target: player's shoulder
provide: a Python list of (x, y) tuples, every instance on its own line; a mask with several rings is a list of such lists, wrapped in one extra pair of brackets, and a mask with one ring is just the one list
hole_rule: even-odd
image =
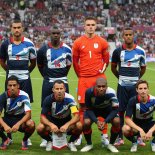
[(106, 94), (111, 94), (116, 95), (116, 92), (113, 88), (109, 87), (108, 87), (106, 91)]
[(29, 39), (30, 38), (24, 37), (24, 43), (28, 45), (32, 45), (31, 46), (33, 45), (34, 47), (34, 43)]
[(136, 45), (136, 49), (143, 53), (145, 53), (145, 50), (141, 47), (138, 45)]
[(20, 90), (19, 91), (19, 95), (24, 96), (28, 98), (29, 98), (29, 97), (28, 93), (24, 92), (26, 91)]
[(75, 100), (73, 96), (71, 94), (67, 93), (65, 93), (65, 98), (68, 99)]
[(154, 100), (155, 102), (155, 96), (151, 95), (149, 95), (150, 100)]
[(7, 46), (11, 43), (10, 40), (11, 39), (7, 39), (3, 41), (1, 45), (1, 47), (6, 46)]
[(71, 47), (65, 43), (63, 41), (62, 46), (70, 50), (71, 52)]
[(86, 39), (85, 35), (83, 35), (79, 37), (74, 41), (73, 45), (78, 44), (84, 43), (82, 42)]

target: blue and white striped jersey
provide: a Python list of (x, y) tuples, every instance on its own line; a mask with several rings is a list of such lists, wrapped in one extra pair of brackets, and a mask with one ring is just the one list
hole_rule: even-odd
[(3, 42), (0, 49), (0, 59), (4, 59), (2, 60), (7, 61), (8, 71), (7, 70), (8, 77), (12, 75), (13, 75), (17, 76), (19, 80), (24, 80), (29, 78), (29, 69), (28, 71), (29, 61), (32, 59), (36, 59), (36, 50), (33, 43), (28, 38), (24, 37), (22, 37), (21, 43), (17, 45), (15, 44), (14, 43), (12, 38), (9, 39)]
[(6, 92), (5, 92), (1, 95), (0, 96), (0, 112), (2, 112), (4, 108), (4, 117), (5, 116), (9, 115), (13, 116), (17, 116), (24, 115), (26, 111), (31, 111), (31, 108), (30, 101), (29, 97), (27, 93), (21, 90), (19, 90), (19, 92), (18, 96), (14, 98), (10, 98), (8, 93)]
[(149, 121), (153, 119), (153, 113), (155, 109), (155, 97), (150, 95), (149, 94), (147, 103), (143, 104), (145, 103), (141, 103), (138, 96), (132, 97), (129, 101), (126, 112), (126, 117), (130, 117), (131, 118), (132, 116), (133, 121), (136, 122), (144, 124), (143, 123), (143, 122), (149, 120)]
[(50, 95), (46, 97), (43, 103), (43, 105), (42, 109), (41, 114), (46, 116), (52, 118), (62, 119), (67, 117), (74, 113), (78, 113), (77, 104), (75, 101), (73, 96), (67, 93), (65, 93), (65, 97), (63, 101), (59, 102), (56, 101), (53, 94)]
[(66, 84), (67, 79), (67, 75), (68, 71), (67, 67), (72, 65), (72, 52), (70, 47), (64, 43), (62, 43), (60, 47), (56, 49), (52, 47), (52, 46), (49, 42), (48, 45), (45, 45), (40, 48), (37, 53), (37, 60), (38, 66), (42, 66), (43, 67), (43, 71), (44, 79), (49, 80), (51, 82), (52, 82), (57, 79), (63, 80)]
[(135, 85), (138, 80), (139, 80), (140, 74), (140, 68), (144, 66), (146, 66), (146, 55), (144, 49), (143, 49), (139, 46), (135, 45), (135, 47), (134, 49), (130, 51), (125, 48), (125, 46), (120, 47), (114, 50), (112, 57), (112, 63), (117, 64), (119, 68), (118, 73), (119, 71), (119, 84), (122, 86), (130, 86)]
[(109, 87), (107, 88), (106, 93), (102, 96), (96, 96), (95, 90), (93, 86), (92, 88), (87, 89), (85, 97), (85, 101), (86, 107), (93, 110), (94, 109), (98, 109), (100, 111), (104, 111), (105, 108), (110, 108), (110, 109), (114, 108), (118, 108), (119, 106), (119, 104), (118, 99), (117, 99), (115, 90)]

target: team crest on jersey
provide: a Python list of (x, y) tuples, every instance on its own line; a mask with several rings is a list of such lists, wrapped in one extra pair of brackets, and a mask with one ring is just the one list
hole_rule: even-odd
[(64, 52), (62, 55), (63, 58), (66, 58), (66, 54)]
[(67, 104), (66, 106), (65, 104), (63, 107), (64, 110), (67, 110), (68, 108)]
[(137, 58), (138, 60), (138, 55), (137, 54), (134, 56), (136, 60)]
[(19, 107), (23, 104), (21, 102), (17, 102), (18, 107)]
[(98, 46), (98, 43), (94, 43), (94, 48), (98, 48), (99, 44)]
[(23, 52), (26, 53), (27, 53), (27, 48), (23, 48)]

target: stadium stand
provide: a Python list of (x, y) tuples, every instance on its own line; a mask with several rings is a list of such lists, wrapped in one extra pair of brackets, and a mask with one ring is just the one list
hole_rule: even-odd
[[(133, 27), (136, 31), (135, 42), (143, 47), (149, 55), (150, 54), (155, 55), (155, 0), (111, 0), (109, 4), (105, 3), (108, 1), (100, 0), (62, 0), (64, 1), (56, 0), (1, 0), (0, 3), (0, 41), (2, 41), (9, 36), (9, 25), (11, 20), (18, 14), (19, 14), (24, 23), (25, 27), (25, 32), (26, 36), (30, 38), (36, 45), (38, 49), (42, 43), (47, 41), (50, 39), (49, 34), (50, 27), (54, 24), (60, 27), (63, 31), (63, 40), (68, 44), (72, 45), (73, 41), (84, 32), (82, 26), (84, 17), (89, 15), (96, 16), (98, 21), (98, 31), (101, 36), (105, 37), (108, 41), (112, 42), (114, 41), (116, 46), (121, 46), (121, 34), (123, 27), (128, 26)], [(110, 34), (108, 30), (105, 29), (111, 27), (115, 29), (114, 33)]]

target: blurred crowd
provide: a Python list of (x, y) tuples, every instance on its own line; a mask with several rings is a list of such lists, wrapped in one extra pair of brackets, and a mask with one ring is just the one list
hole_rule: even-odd
[(151, 53), (155, 53), (155, 1), (153, 0), (138, 0), (133, 3), (119, 4), (115, 2), (111, 3), (110, 6), (109, 11), (111, 22), (111, 26), (116, 28), (117, 29), (116, 42), (117, 42), (116, 45), (119, 46), (121, 45), (121, 34), (123, 27), (133, 27), (135, 30), (135, 43), (136, 43), (143, 47), (146, 51), (147, 52)]
[[(50, 27), (55, 24), (61, 28), (63, 33), (62, 38), (67, 44), (72, 45), (73, 41), (79, 36), (83, 33), (83, 21), (84, 17), (89, 15), (97, 17), (98, 23), (98, 32), (102, 32), (99, 34), (109, 40), (108, 32), (103, 29), (108, 26), (115, 27), (116, 30), (115, 33), (110, 41), (116, 41), (116, 46), (120, 46), (122, 41), (121, 38), (121, 33), (124, 26), (133, 27), (136, 31), (135, 42), (141, 45), (146, 51), (151, 53), (155, 52), (155, 0), (92, 0), (62, 0), (64, 1), (56, 0), (0, 0), (0, 40), (2, 41), (10, 35), (10, 21), (16, 16), (20, 16), (24, 24), (25, 30), (25, 35), (31, 39), (36, 45), (38, 49), (42, 44), (50, 39)], [(104, 11), (109, 8), (109, 11)], [(109, 26), (108, 21), (110, 21), (110, 25)]]

